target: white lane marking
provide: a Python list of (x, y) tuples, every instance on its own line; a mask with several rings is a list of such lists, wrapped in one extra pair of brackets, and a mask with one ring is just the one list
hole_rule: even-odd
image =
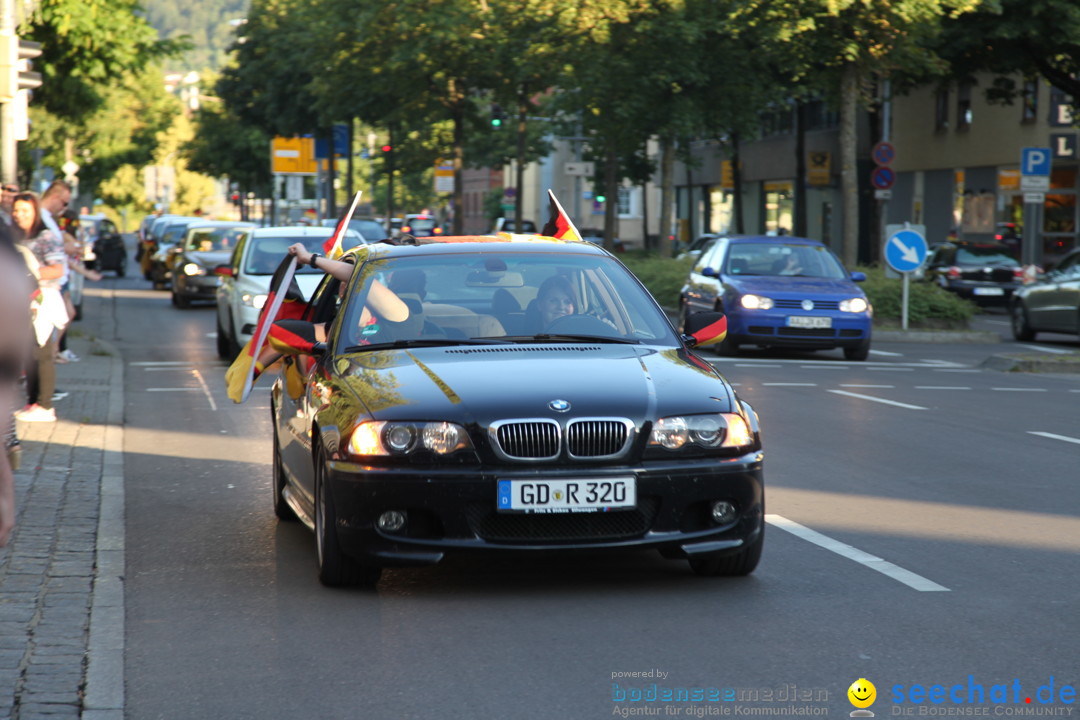
[(189, 387), (182, 388), (147, 388), (147, 392), (179, 392), (196, 391), (200, 388)]
[(927, 410), (928, 408), (889, 400), (866, 395), (839, 390), (827, 390), (827, 392), (880, 403), (908, 409), (919, 410)]
[(950, 591), (949, 589), (928, 579), (885, 560), (829, 537), (779, 515), (768, 514), (765, 518), (768, 523), (795, 536), (861, 564), (868, 568), (883, 574), (920, 592)]
[(1028, 388), (1006, 387), (994, 387), (990, 389), (994, 391), (1011, 392), (1047, 392), (1047, 388)]
[(137, 361), (129, 363), (129, 365), (134, 366), (189, 366), (193, 364), (191, 361)]
[(1075, 351), (1043, 346), (1038, 346), (1018, 343), (1018, 346), (1033, 350), (1056, 354), (1073, 354)]
[(983, 372), (979, 369), (953, 369), (942, 368), (934, 370), (937, 372), (967, 373), (979, 373)]
[(875, 389), (893, 389), (897, 386), (893, 385), (867, 384), (841, 384), (840, 387), (854, 388)]
[(781, 387), (816, 387), (818, 383), (786, 383), (774, 382), (772, 383), (762, 383), (761, 382), (762, 386)]
[(971, 387), (963, 386), (915, 386), (915, 389), (926, 390), (971, 390)]
[(966, 367), (964, 364), (951, 361), (932, 359), (923, 359), (921, 362), (928, 364), (935, 367), (942, 367), (961, 368)]
[(765, 368), (780, 368), (783, 366), (776, 364), (768, 364), (746, 363), (736, 363), (734, 367), (742, 367)]
[(871, 371), (894, 371), (913, 372), (915, 369), (908, 367), (867, 367), (866, 370)]
[(1026, 431), (1030, 434), (1051, 439), (1055, 439), (1076, 444), (1080, 444), (1080, 439), (1070, 437), (1047, 432), (1035, 431)]
[(806, 369), (847, 370), (851, 370), (850, 366), (846, 365), (802, 365), (799, 369)]
[(901, 357), (904, 355), (901, 353), (891, 352), (879, 350), (871, 349), (869, 353), (876, 355), (896, 357)]
[(193, 369), (192, 372), (202, 389), (213, 411), (217, 411), (217, 406), (210, 391), (201, 374), (198, 369)]

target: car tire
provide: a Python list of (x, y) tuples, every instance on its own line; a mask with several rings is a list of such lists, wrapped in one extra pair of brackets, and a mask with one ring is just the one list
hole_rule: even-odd
[(763, 520), (758, 534), (754, 541), (734, 553), (711, 553), (700, 556), (689, 558), (689, 564), (694, 573), (700, 576), (719, 576), (732, 577), (748, 575), (754, 571), (758, 564), (763, 550), (765, 524)]
[(273, 436), (272, 477), (273, 507), (275, 516), (281, 521), (294, 522), (299, 519), (284, 497), (284, 491), (286, 483), (281, 457), (276, 422), (276, 415), (272, 409)]
[(1022, 302), (1014, 302), (1010, 311), (1012, 332), (1015, 340), (1022, 342), (1029, 342), (1034, 340), (1036, 336), (1036, 332), (1031, 326), (1025, 309)]
[(232, 356), (230, 355), (231, 343), (227, 335), (221, 325), (220, 318), (216, 318), (217, 331), (216, 346), (218, 357), (222, 359), (231, 360)]
[(342, 551), (337, 533), (337, 524), (336, 511), (331, 494), (326, 491), (326, 470), (324, 457), (321, 450), (316, 452), (315, 465), (315, 530), (317, 546), (318, 576), (322, 584), (331, 587), (372, 586), (377, 582), (382, 572), (382, 568), (362, 565)]
[(229, 346), (229, 358), (234, 359), (238, 357), (243, 350), (243, 346), (239, 343), (239, 339), (236, 330), (234, 321), (230, 321)]
[(115, 270), (117, 277), (122, 278), (126, 275), (126, 267), (127, 263), (126, 256), (122, 255), (117, 266)]
[(855, 346), (842, 348), (845, 359), (851, 361), (865, 361), (869, 358), (871, 340), (869, 336)]

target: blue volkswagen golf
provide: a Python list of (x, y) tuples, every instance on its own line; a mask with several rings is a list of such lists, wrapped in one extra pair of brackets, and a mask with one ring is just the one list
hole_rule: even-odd
[(855, 283), (867, 279), (864, 273), (847, 271), (833, 252), (820, 241), (786, 236), (721, 236), (696, 261), (681, 292), (680, 305), (680, 325), (685, 326), (689, 313), (720, 310), (727, 315), (728, 331), (724, 343), (714, 346), (721, 355), (736, 354), (740, 345), (794, 348), (812, 350), (842, 348), (846, 359), (860, 361), (868, 357), (871, 340), (872, 309), (865, 294)]

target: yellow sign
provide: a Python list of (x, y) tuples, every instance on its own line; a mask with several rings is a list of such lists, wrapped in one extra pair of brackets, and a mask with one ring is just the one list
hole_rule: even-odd
[(827, 151), (809, 151), (807, 154), (807, 184), (815, 186), (831, 185), (831, 154)]
[(999, 169), (998, 176), (998, 186), (1000, 191), (1007, 192), (1020, 192), (1020, 173), (1019, 169)]
[(274, 137), (271, 142), (271, 169), (273, 174), (306, 175), (316, 175), (316, 164), (314, 139), (309, 137)]

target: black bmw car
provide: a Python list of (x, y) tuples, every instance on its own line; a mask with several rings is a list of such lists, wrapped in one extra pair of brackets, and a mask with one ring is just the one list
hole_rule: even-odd
[(172, 304), (179, 307), (188, 307), (192, 301), (216, 301), (216, 293), (222, 277), (213, 273), (215, 268), (228, 262), (237, 245), (250, 228), (256, 225), (250, 222), (207, 221), (190, 225), (169, 258)]
[[(637, 279), (613, 255), (590, 243), (538, 238), (509, 240), (478, 236), (423, 238), (408, 246), (379, 242), (356, 250), (356, 270), (342, 297), (336, 280), (328, 276), (312, 297), (305, 319), (328, 324), (326, 343), (274, 341), (289, 355), (273, 388), (273, 505), (278, 518), (303, 520), (316, 534), (320, 580), (328, 585), (372, 584), (384, 567), (434, 564), (451, 552), (525, 553), (655, 548), (668, 558), (684, 558), (701, 575), (744, 575), (754, 571), (762, 551), (764, 528), (763, 458), (757, 415), (694, 347), (720, 338), (725, 323), (721, 313), (694, 314), (681, 336)], [(380, 315), (379, 296), (389, 289), (408, 307), (408, 318), (394, 322)]]

